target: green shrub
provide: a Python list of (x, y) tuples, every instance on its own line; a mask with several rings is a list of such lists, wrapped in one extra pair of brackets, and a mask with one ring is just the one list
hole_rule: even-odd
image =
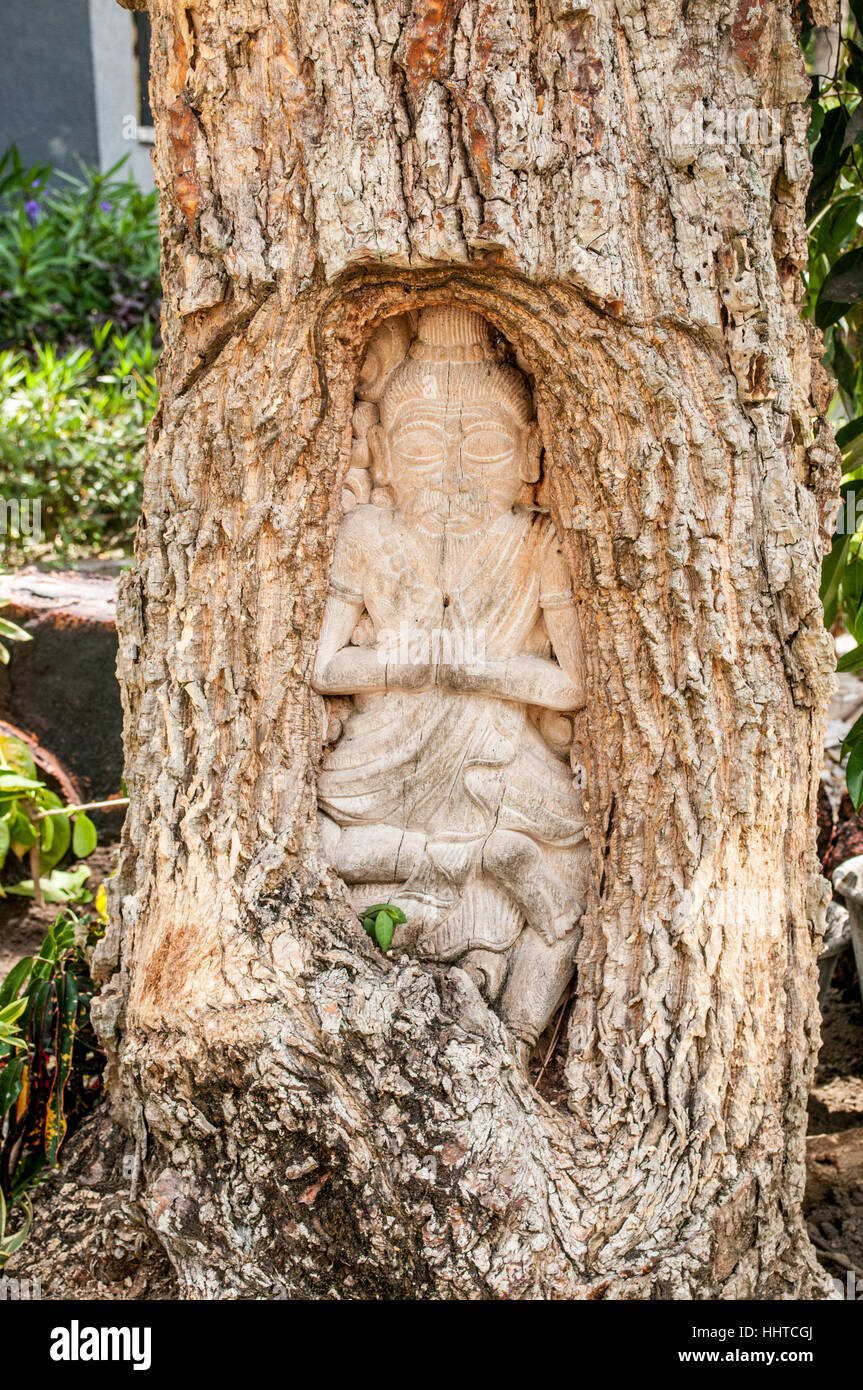
[(90, 871), (80, 863), (72, 870), (62, 871), (59, 866), (71, 848), (76, 859), (83, 860), (93, 852), (97, 843), (97, 830), (86, 812), (90, 806), (67, 807), (41, 779), (29, 750), (23, 741), (12, 736), (0, 736), (0, 872), (4, 869), (10, 851), (18, 860), (29, 859), (33, 878), (0, 886), (0, 895), (35, 897), (38, 903), (89, 901), (92, 896), (84, 886)]
[(31, 354), (20, 351), (0, 352), (0, 497), (40, 503), (41, 538), (6, 533), (7, 554), (25, 552), (49, 541), (58, 551), (130, 545), (140, 506), (141, 465), (147, 422), (157, 401), (154, 373), (158, 352), (147, 323), (140, 330), (122, 335), (112, 333), (110, 323), (95, 331), (92, 347), (73, 349), (62, 356), (52, 345), (37, 345)]
[[(863, 489), (863, 171), (863, 0), (850, 0), (838, 29), (838, 51), (830, 75), (812, 75), (809, 140), (813, 171), (806, 207), (809, 241), (805, 312), (824, 333), (824, 363), (836, 377), (838, 388), (830, 411), (842, 455), (841, 505), (830, 552), (823, 559), (821, 593), (826, 625), (831, 628), (838, 618), (858, 645), (838, 662), (839, 671), (863, 671), (863, 527), (858, 505)], [(863, 721), (856, 721), (843, 743), (847, 786), (856, 809), (863, 807)], [(801, 37), (810, 68), (814, 54), (815, 33), (806, 6)]]
[(0, 158), (0, 348), (29, 348), (33, 342), (50, 342), (63, 350), (92, 344), (94, 330), (110, 320), (120, 331), (158, 323), (160, 297), (156, 193), (143, 193), (131, 178), (116, 178), (120, 165), (105, 173), (83, 167), (77, 179), (48, 165), (25, 168), (14, 146)]
[[(25, 168), (14, 146), (0, 160), (0, 497), (18, 507), (5, 509), (3, 535), (7, 560), (45, 554), (46, 545), (61, 553), (129, 546), (139, 510), (141, 466), (146, 424), (157, 402), (154, 372), (158, 357), (159, 270), (156, 193), (143, 193), (131, 178), (118, 178), (119, 165), (105, 174), (84, 167), (76, 179), (47, 165)], [(23, 534), (35, 519), (33, 509), (27, 514), (28, 526), (15, 527), (26, 504), (39, 504), (39, 533)]]

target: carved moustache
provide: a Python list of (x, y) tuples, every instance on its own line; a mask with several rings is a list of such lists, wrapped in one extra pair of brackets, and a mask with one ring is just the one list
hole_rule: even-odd
[[(403, 510), (415, 515), (437, 517), (445, 520), (454, 514), (479, 520), (488, 520), (496, 513), (488, 492), (481, 493), (473, 489), (466, 491), (449, 490), (427, 486), (417, 489), (405, 489), (401, 499)], [(508, 503), (504, 500), (500, 509), (508, 510)]]

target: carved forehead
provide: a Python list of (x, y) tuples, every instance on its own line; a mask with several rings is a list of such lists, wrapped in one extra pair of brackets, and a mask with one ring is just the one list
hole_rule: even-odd
[(391, 425), (405, 408), (421, 406), (429, 410), (438, 409), (442, 414), (456, 406), (462, 414), (470, 410), (483, 411), (515, 426), (526, 425), (532, 416), (532, 404), (529, 391), (522, 375), (515, 369), (490, 361), (474, 364), (437, 364), (421, 363), (408, 359), (393, 373), (380, 401), (381, 418), (385, 425)]
[(499, 402), (495, 400), (459, 401), (422, 398), (404, 400), (388, 415), (387, 424), (391, 432), (408, 425), (425, 423), (449, 431), (482, 427), (495, 427), (515, 436), (525, 427), (509, 413), (502, 410)]

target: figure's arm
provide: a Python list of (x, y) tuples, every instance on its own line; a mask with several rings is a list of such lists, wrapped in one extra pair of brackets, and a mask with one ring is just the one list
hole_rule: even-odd
[(572, 586), (566, 562), (555, 542), (546, 558), (541, 578), (539, 599), (551, 643), (557, 660), (523, 654), (504, 660), (475, 663), (467, 666), (440, 668), (437, 682), (454, 691), (493, 694), (499, 698), (526, 703), (549, 710), (571, 713), (584, 706), (582, 656), (579, 624), (572, 596)]
[(430, 688), (433, 682), (427, 661), (401, 663), (383, 647), (372, 648), (350, 645), (350, 638), (364, 611), (364, 603), (331, 592), (327, 600), (312, 685), (318, 694), (331, 696), (375, 693), (395, 689), (414, 691)]
[(344, 659), (340, 662), (338, 658), (357, 653), (364, 649), (349, 647), (350, 638), (363, 613), (363, 600), (353, 601), (331, 592), (327, 599), (312, 683), (315, 690), (322, 695), (352, 694), (354, 687), (344, 688)]
[(584, 666), (579, 619), (574, 599), (571, 573), (557, 538), (552, 534), (540, 578), (539, 601), (555, 657), (578, 693), (571, 709), (576, 711), (584, 706)]
[(580, 691), (556, 662), (542, 657), (521, 654), (511, 658), (476, 662), (463, 665), (441, 666), (438, 671), (436, 684), (457, 693), (489, 694), (505, 700), (529, 704), (556, 711), (569, 712), (579, 707)]
[(417, 691), (437, 686), (454, 692), (488, 694), (510, 701), (526, 703), (553, 710), (571, 711), (583, 703), (579, 688), (556, 662), (540, 657), (521, 654), (512, 658), (440, 667), (434, 675), (424, 661), (403, 663), (379, 648), (349, 646), (350, 637), (362, 615), (364, 603), (351, 601), (332, 593), (328, 596), (312, 687), (320, 694), (331, 696), (381, 692), (394, 689)]
[[(573, 595), (571, 574), (557, 538), (552, 534), (540, 577), (539, 602), (556, 661), (567, 681), (570, 693), (567, 712), (574, 712), (584, 706), (584, 665), (579, 621)], [(538, 701), (550, 708), (564, 709), (563, 705), (550, 706), (547, 702)]]

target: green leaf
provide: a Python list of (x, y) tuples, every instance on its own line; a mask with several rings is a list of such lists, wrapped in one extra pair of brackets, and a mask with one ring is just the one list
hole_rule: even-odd
[(2, 868), (9, 850), (11, 839), (8, 820), (5, 817), (0, 820), (0, 868)]
[(28, 792), (41, 790), (44, 786), (42, 782), (23, 776), (11, 770), (0, 769), (0, 793), (6, 793), (15, 791)]
[(861, 134), (863, 134), (863, 103), (858, 103), (848, 120), (843, 140), (843, 149), (847, 149), (860, 141)]
[(386, 952), (389, 948), (393, 938), (394, 930), (393, 920), (388, 911), (380, 910), (376, 917), (374, 927), (375, 938), (382, 951)]
[(858, 248), (842, 254), (829, 271), (821, 286), (815, 308), (815, 322), (822, 330), (829, 327), (845, 315), (851, 307), (863, 298), (863, 248)]
[(820, 298), (838, 303), (857, 303), (863, 296), (863, 250), (857, 248), (840, 255), (822, 285)]
[(6, 1223), (6, 1207), (5, 1200), (0, 1192), (0, 1269), (6, 1260), (20, 1248), (27, 1238), (32, 1224), (33, 1216), (33, 1209), (29, 1196), (23, 1195), (22, 1204), (24, 1211), (24, 1220), (18, 1231), (13, 1235), (6, 1235), (5, 1231)]
[[(58, 904), (89, 901), (92, 896), (85, 890), (84, 885), (91, 872), (87, 865), (79, 865), (76, 869), (64, 872), (55, 869), (49, 877), (39, 877), (45, 902)], [(32, 878), (6, 887), (6, 893), (13, 896), (34, 897), (34, 886)]]
[(365, 909), (365, 916), (375, 916), (381, 912), (386, 912), (392, 919), (396, 923), (402, 923), (406, 922), (406, 918), (403, 912), (395, 905), (388, 903), (377, 904)]
[(808, 139), (811, 147), (817, 140), (823, 126), (826, 109), (817, 99), (818, 77), (813, 80), (812, 96), (810, 102), (810, 122), (808, 132)]
[(808, 192), (806, 207), (807, 221), (811, 221), (830, 200), (838, 174), (845, 157), (843, 148), (848, 118), (845, 110), (840, 105), (825, 111), (818, 140), (812, 155), (813, 179)]
[(6, 619), (0, 618), (0, 637), (21, 642), (33, 641), (32, 635), (10, 620)]
[(840, 428), (835, 431), (836, 443), (843, 452), (850, 443), (863, 433), (863, 416), (848, 422)]
[(0, 1073), (0, 1118), (7, 1115), (17, 1100), (22, 1087), (24, 1070), (27, 1063), (25, 1056), (19, 1056), (6, 1061)]
[(828, 630), (832, 629), (838, 613), (841, 582), (846, 555), (851, 536), (834, 537), (832, 549), (822, 560), (822, 573), (820, 594), (824, 612), (824, 625)]
[(29, 779), (38, 780), (38, 770), (31, 754), (27, 746), (22, 740), (12, 736), (0, 736), (0, 758), (10, 767)]
[(78, 991), (73, 975), (67, 971), (61, 978), (58, 988), (58, 1028), (55, 1070), (45, 1119), (45, 1154), (48, 1164), (52, 1166), (56, 1164), (59, 1149), (66, 1132), (67, 1125), (63, 1102), (63, 1093), (71, 1071), (73, 1051), (77, 1028)]
[(37, 833), (32, 823), (17, 805), (9, 818), (9, 826), (11, 842), (22, 847), (26, 850), (36, 843)]
[(17, 1021), (27, 1008), (28, 1001), (26, 997), (22, 999), (16, 999), (0, 1009), (0, 1040), (4, 1053), (10, 1048), (19, 1048), (23, 1046), (24, 1040), (20, 1029), (16, 1026)]
[(848, 351), (843, 335), (836, 330), (833, 336), (833, 349), (831, 361), (832, 370), (846, 396), (853, 399), (855, 392), (858, 362)]
[(840, 600), (845, 626), (858, 645), (863, 641), (863, 566), (856, 541), (849, 548), (849, 561), (844, 570), (841, 583)]
[(74, 827), (72, 840), (74, 856), (79, 859), (83, 859), (89, 856), (96, 847), (98, 838), (95, 825), (85, 813), (79, 811), (74, 818)]
[[(53, 837), (50, 851), (42, 851), (41, 874), (49, 874), (64, 857), (70, 846), (72, 834), (70, 820), (67, 815), (55, 815), (50, 817), (53, 827)], [(40, 795), (40, 803), (43, 809), (61, 810), (63, 803), (53, 792), (47, 790)]]
[(855, 811), (858, 811), (863, 803), (863, 740), (855, 745), (850, 754), (846, 768), (846, 783)]
[(846, 79), (856, 87), (859, 92), (863, 92), (863, 49), (852, 40), (846, 37), (845, 42), (845, 47), (847, 59), (846, 72)]
[(26, 1008), (27, 1002), (26, 998), (22, 1000), (16, 999), (0, 1008), (0, 1024), (11, 1025), (19, 1018)]
[(0, 1006), (4, 1006), (16, 998), (23, 985), (29, 977), (32, 964), (32, 957), (26, 956), (17, 962), (8, 973), (0, 986)]
[(863, 645), (859, 645), (843, 655), (839, 660), (836, 667), (837, 672), (847, 672), (854, 671), (863, 667)]
[(861, 207), (861, 197), (856, 194), (849, 194), (838, 199), (822, 217), (814, 232), (814, 250), (817, 254), (825, 257), (829, 265), (837, 259), (848, 239), (856, 234)]
[(849, 730), (842, 741), (841, 752), (841, 759), (844, 761), (852, 749), (854, 745), (863, 740), (863, 715), (862, 713)]

